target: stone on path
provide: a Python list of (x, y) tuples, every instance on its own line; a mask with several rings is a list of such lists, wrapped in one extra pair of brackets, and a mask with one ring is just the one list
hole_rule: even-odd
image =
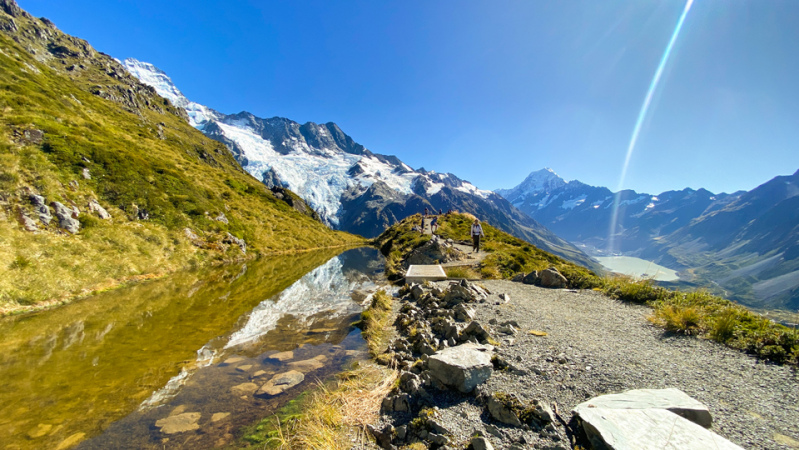
[(248, 364), (246, 365), (244, 365), (236, 367), (236, 370), (242, 372), (246, 372), (250, 370), (253, 366), (254, 365)]
[(198, 422), (202, 414), (198, 412), (190, 412), (171, 416), (159, 420), (155, 422), (156, 427), (160, 428), (163, 433), (168, 434), (172, 434), (200, 429), (199, 428)]
[(708, 429), (712, 424), (712, 418), (708, 409), (705, 405), (689, 396), (679, 389), (669, 388), (667, 389), (641, 389), (627, 391), (623, 393), (603, 395), (592, 399), (577, 406), (574, 411), (578, 414), (587, 408), (634, 409), (663, 409), (679, 415)]
[(425, 281), (442, 281), (448, 279), (443, 269), (440, 265), (410, 265), (406, 273), (405, 278), (406, 283), (422, 283)]
[(303, 381), (305, 377), (303, 373), (293, 370), (276, 375), (256, 392), (256, 396), (275, 396), (295, 386)]
[(549, 268), (539, 272), (538, 278), (539, 276), (539, 284), (541, 287), (554, 288), (565, 288), (568, 283), (567, 279), (555, 268)]
[(606, 448), (612, 450), (701, 450), (712, 449), (721, 450), (742, 448), (722, 437), (678, 415), (663, 409), (615, 409), (595, 407), (585, 407), (578, 412), (588, 439), (595, 448)]
[(428, 366), (431, 375), (445, 385), (452, 387), (464, 393), (470, 392), (478, 385), (486, 381), (493, 374), (493, 367), (491, 360), (490, 347), (468, 343), (438, 351), (428, 358)]
[(490, 441), (484, 437), (475, 437), (471, 439), (469, 447), (472, 450), (494, 450), (494, 448)]

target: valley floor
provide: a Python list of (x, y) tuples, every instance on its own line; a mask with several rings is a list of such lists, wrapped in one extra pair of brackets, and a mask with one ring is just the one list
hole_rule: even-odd
[[(780, 449), (799, 448), (799, 376), (794, 368), (766, 363), (712, 341), (671, 334), (649, 323), (647, 316), (653, 311), (649, 307), (620, 302), (593, 291), (554, 290), (505, 281), (486, 280), (479, 283), (492, 292), (486, 303), (469, 305), (476, 308), (476, 320), (494, 330), (496, 326), (487, 324), (494, 319), (500, 324), (507, 321), (518, 321), (519, 333), (501, 338), (495, 331), (491, 333), (502, 343), (496, 350), (498, 355), (522, 371), (495, 371), (481, 390), (516, 394), (525, 404), (536, 399), (555, 405), (566, 423), (570, 421), (572, 407), (597, 395), (647, 388), (677, 388), (708, 406), (713, 418), (712, 431), (747, 449)], [(474, 396), (429, 389), (439, 409), (440, 423), (448, 429), (459, 444), (466, 444), (478, 432), (487, 437), (496, 448), (508, 448), (514, 443), (524, 448), (571, 448), (565, 425), (556, 422), (556, 434), (529, 431), (495, 422)], [(380, 418), (383, 423), (393, 422), (395, 426), (403, 424), (402, 412)], [(503, 304), (498, 297), (504, 292), (511, 300)], [(530, 335), (531, 330), (545, 331), (547, 336)]]

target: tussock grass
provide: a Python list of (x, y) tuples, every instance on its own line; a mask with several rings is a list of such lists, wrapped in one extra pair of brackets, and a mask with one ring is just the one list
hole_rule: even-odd
[(479, 279), (480, 275), (476, 271), (469, 267), (461, 266), (453, 266), (451, 267), (445, 267), (444, 269), (446, 274), (448, 278), (455, 279)]
[(367, 343), (369, 353), (372, 358), (376, 358), (380, 356), (385, 349), (391, 336), (392, 297), (383, 290), (379, 290), (373, 296), (370, 306), (362, 312), (360, 320), (357, 325), (362, 331), (362, 335)]
[(375, 422), (379, 415), (381, 401), (394, 387), (397, 376), (396, 371), (371, 363), (365, 364), (337, 376), (336, 380), (328, 384), (319, 383), (317, 389), (308, 392), (272, 417), (264, 419), (243, 438), (246, 442), (271, 449), (295, 449), (342, 450), (356, 447), (370, 439), (365, 426)]

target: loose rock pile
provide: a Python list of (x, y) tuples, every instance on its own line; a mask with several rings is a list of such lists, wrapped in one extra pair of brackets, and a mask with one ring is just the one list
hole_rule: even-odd
[[(468, 396), (470, 401), (482, 405), (487, 416), (505, 424), (543, 432), (550, 428), (555, 415), (545, 402), (536, 400), (531, 404), (524, 404), (512, 395), (488, 392), (480, 387), (497, 370), (522, 371), (513, 364), (494, 353), (495, 335), (517, 333), (518, 325), (512, 321), (487, 324), (474, 320), (475, 311), (469, 304), (487, 303), (490, 292), (476, 284), (464, 280), (450, 283), (446, 288), (412, 285), (404, 289), (404, 295), (395, 323), (399, 335), (389, 347), (381, 361), (400, 370), (399, 385), (381, 402), (386, 426), (369, 428), (380, 446), (387, 449), (417, 441), (436, 448), (454, 444), (452, 434), (438, 415), (436, 405), (441, 396)], [(469, 445), (473, 448), (493, 448), (488, 439), (477, 435)], [(502, 294), (499, 301), (507, 301), (509, 296)]]

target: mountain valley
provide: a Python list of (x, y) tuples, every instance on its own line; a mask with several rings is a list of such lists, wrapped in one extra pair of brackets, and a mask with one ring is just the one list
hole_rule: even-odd
[[(682, 286), (708, 288), (751, 307), (767, 309), (778, 308), (796, 311), (799, 306), (799, 221), (799, 171), (789, 176), (777, 177), (748, 192), (715, 194), (703, 189), (696, 190), (668, 191), (657, 195), (643, 194), (628, 189), (613, 194), (608, 188), (590, 186), (575, 180), (567, 182), (547, 168), (532, 173), (515, 188), (496, 190), (517, 207), (565, 239), (583, 248), (593, 256), (609, 256), (617, 254), (639, 257), (679, 271)], [(619, 212), (614, 219), (614, 209)]]

